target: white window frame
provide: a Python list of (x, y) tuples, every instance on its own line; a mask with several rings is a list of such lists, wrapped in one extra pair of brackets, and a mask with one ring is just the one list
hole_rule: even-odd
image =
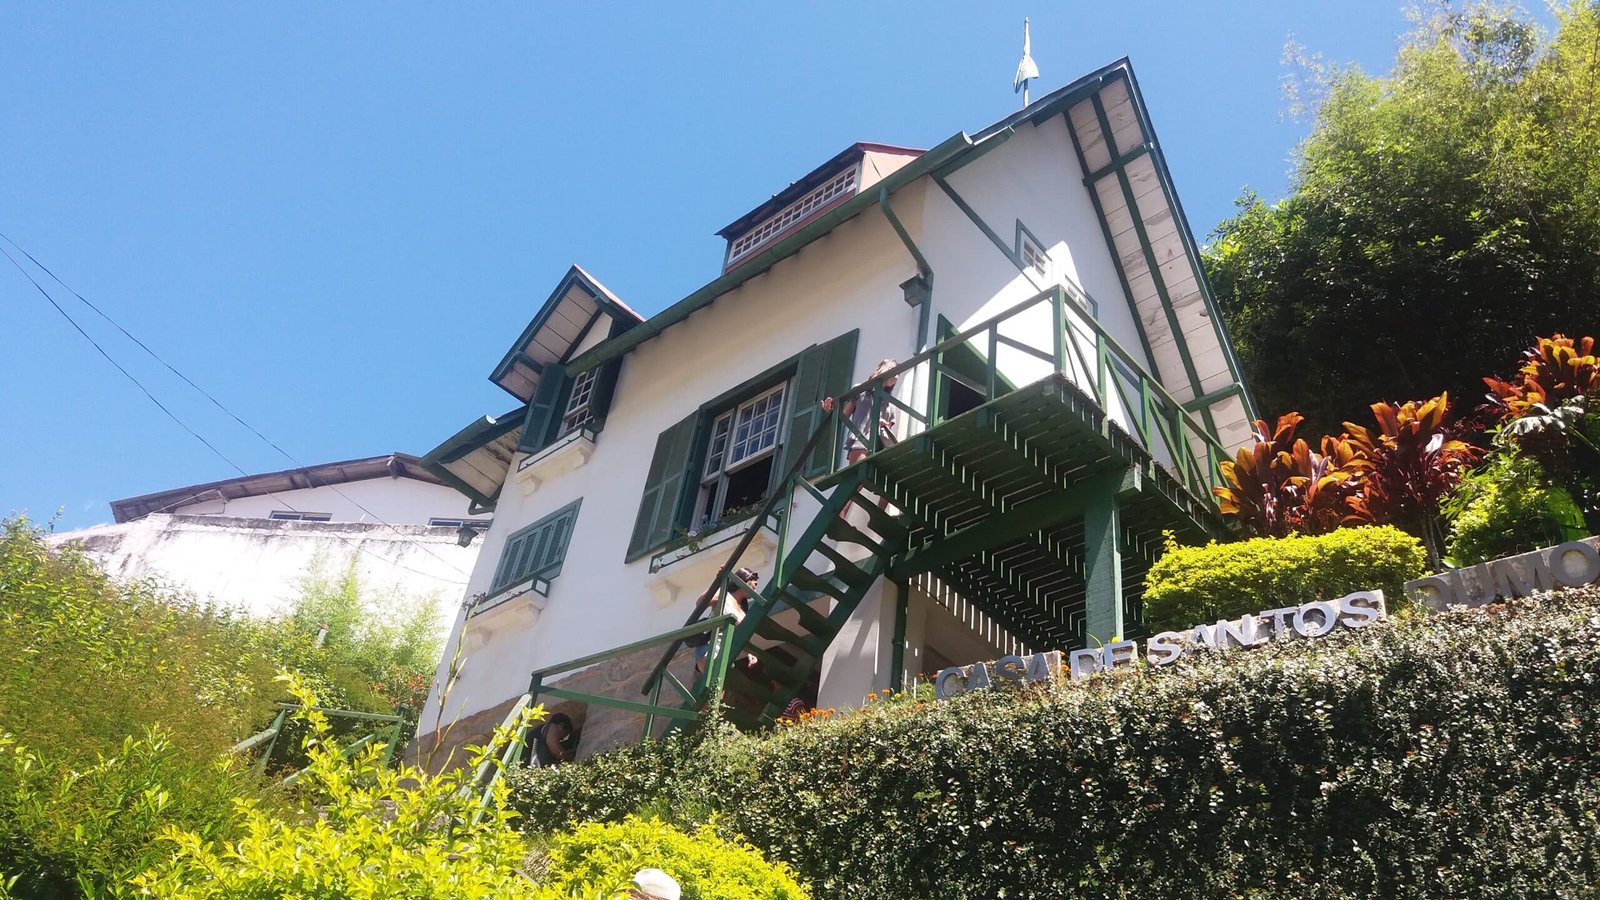
[(831, 177), (822, 184), (743, 233), (735, 237), (730, 243), (727, 260), (728, 266), (744, 258), (783, 234), (818, 210), (842, 196), (854, 195), (859, 178), (859, 163)]
[(589, 425), (592, 420), (591, 409), (595, 385), (598, 377), (599, 366), (580, 373), (574, 380), (562, 418), (562, 424), (557, 436), (559, 438)]
[(1040, 278), (1046, 285), (1054, 283), (1053, 270), (1053, 261), (1047, 251), (1027, 232), (1023, 231), (1020, 236), (1018, 255), (1021, 264)]
[[(700, 492), (697, 500), (695, 526), (719, 520), (724, 514), (729, 477), (750, 466), (776, 454), (782, 443), (786, 421), (789, 382), (785, 381), (742, 401), (713, 419), (700, 479)], [(759, 414), (759, 430), (740, 429), (747, 424), (754, 425)], [(742, 455), (734, 457), (734, 448), (743, 444)]]

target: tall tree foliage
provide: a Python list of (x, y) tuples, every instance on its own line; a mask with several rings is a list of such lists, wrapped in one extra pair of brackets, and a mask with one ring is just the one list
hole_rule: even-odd
[(1600, 12), (1587, 2), (1555, 10), (1559, 29), (1548, 39), (1526, 14), (1488, 5), (1422, 11), (1389, 76), (1373, 78), (1355, 70), (1319, 70), (1314, 130), (1298, 150), (1291, 195), (1272, 205), (1250, 191), (1239, 200), (1239, 213), (1216, 227), (1207, 256), (1208, 271), (1254, 391), (1265, 411), (1299, 409), (1311, 431), (1334, 431), (1341, 421), (1359, 417), (1373, 397), (1395, 400), (1449, 391), (1467, 406), (1484, 394), (1481, 375), (1498, 371), (1539, 333), (1592, 333), (1600, 324)]

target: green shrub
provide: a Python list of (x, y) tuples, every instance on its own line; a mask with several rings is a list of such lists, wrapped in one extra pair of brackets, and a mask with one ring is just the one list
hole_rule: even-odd
[[(142, 892), (175, 900), (260, 897), (427, 898), (507, 898), (532, 896), (534, 885), (519, 872), (526, 846), (510, 825), (502, 786), (480, 822), (472, 821), (480, 803), (475, 793), (457, 794), (472, 774), (464, 769), (435, 778), (411, 768), (390, 769), (381, 764), (382, 748), (372, 746), (348, 756), (334, 737), (326, 717), (315, 710), (299, 712), (309, 731), (307, 748), (310, 764), (296, 788), (297, 806), (277, 812), (250, 801), (239, 803), (233, 830), (240, 837), (220, 840), (189, 830), (169, 828), (164, 836), (172, 857), (134, 880)], [(317, 697), (296, 683), (291, 692), (307, 707), (316, 707)]]
[(6, 745), (0, 748), (0, 883), (14, 876), (13, 892), (20, 897), (60, 897), (117, 892), (149, 862), (159, 829), (174, 824), (204, 832), (229, 819), (230, 799), (251, 792), (249, 780), (219, 761), (234, 742), (266, 724), (278, 695), (268, 662), (243, 650), (235, 619), (149, 583), (117, 584), (75, 551), (49, 552), (37, 530), (21, 519), (0, 523), (0, 641), (7, 658), (0, 670), (0, 723)]
[(1404, 601), (1403, 583), (1425, 574), (1425, 553), (1419, 540), (1391, 526), (1338, 529), (1328, 534), (1252, 539), (1226, 544), (1211, 543), (1201, 547), (1170, 546), (1147, 574), (1143, 618), (1147, 631), (1178, 630), (1265, 610), (1336, 598), (1355, 590), (1382, 589), (1391, 609)]
[(743, 840), (720, 838), (711, 826), (703, 826), (691, 835), (655, 819), (628, 818), (617, 824), (588, 823), (553, 838), (541, 862), (548, 867), (540, 881), (548, 885), (541, 897), (610, 896), (620, 887), (625, 889), (635, 872), (647, 867), (658, 868), (673, 876), (682, 886), (684, 900), (803, 900), (808, 896), (785, 865), (770, 865)]
[(125, 894), (128, 880), (171, 853), (155, 839), (162, 829), (178, 822), (212, 837), (232, 818), (232, 802), (243, 794), (246, 784), (230, 776), (226, 761), (207, 766), (181, 751), (159, 732), (125, 740), (120, 752), (85, 766), (73, 766), (20, 745), (9, 735), (0, 734), (0, 884), (14, 878), (11, 890), (19, 897), (63, 897)]
[[(438, 634), (438, 593), (407, 594), (399, 591), (377, 592), (360, 580), (353, 560), (341, 571), (330, 570), (326, 560), (319, 557), (307, 568), (288, 613), (279, 620), (259, 625), (261, 646), (279, 666), (302, 672), (308, 685), (325, 702), (340, 708), (389, 713), (403, 708), (413, 729), (443, 649)], [(323, 626), (328, 632), (319, 646), (314, 638)], [(293, 635), (297, 640), (284, 640), (283, 635)]]
[(1585, 536), (1584, 517), (1572, 495), (1564, 488), (1552, 483), (1536, 459), (1513, 452), (1495, 453), (1482, 469), (1461, 483), (1447, 511), (1453, 517), (1446, 549), (1455, 565), (1465, 566), (1522, 552), (1532, 551)]
[(5, 729), (39, 753), (72, 764), (88, 765), (119, 753), (125, 739), (158, 725), (174, 748), (208, 762), (242, 736), (263, 726), (279, 693), (272, 683), (274, 671), (268, 662), (243, 652), (232, 618), (148, 582), (118, 583), (106, 577), (95, 565), (71, 549), (51, 554), (38, 531), (23, 520), (9, 520), (0, 527), (0, 645), (6, 648), (7, 662), (0, 670), (0, 703)]
[[(268, 725), (285, 693), (273, 679), (280, 666), (294, 667), (347, 708), (388, 712), (431, 673), (432, 634), (419, 634), (420, 622), (434, 626), (429, 606), (384, 624), (363, 605), (353, 578), (309, 580), (294, 615), (275, 621), (243, 619), (150, 581), (119, 583), (71, 547), (52, 552), (37, 528), (21, 518), (0, 522), (0, 644), (8, 656), (0, 671), (0, 725), (6, 744), (0, 751), (0, 885), (13, 875), (18, 897), (49, 897), (118, 891), (150, 862), (158, 833), (169, 825), (211, 837), (232, 827), (231, 798), (255, 793), (253, 779), (225, 759), (232, 744)], [(319, 648), (311, 621), (331, 624), (328, 639)], [(277, 748), (293, 751), (291, 740), (279, 739)]]
[[(885, 704), (760, 736), (723, 735), (620, 751), (603, 766), (575, 765), (518, 773), (511, 794), (527, 831), (560, 830), (570, 820), (619, 818), (633, 807), (686, 811), (673, 822), (691, 828), (709, 799), (720, 832), (742, 834), (769, 859), (789, 863), (821, 897), (1147, 897), (1461, 897), (1594, 896), (1600, 889), (1600, 723), (1600, 588), (1583, 588), (1490, 609), (1395, 617), (1382, 626), (1242, 650), (1198, 654), (1163, 670), (1127, 669), (1084, 682), (973, 692), (946, 702)], [(615, 784), (632, 769), (625, 791)]]

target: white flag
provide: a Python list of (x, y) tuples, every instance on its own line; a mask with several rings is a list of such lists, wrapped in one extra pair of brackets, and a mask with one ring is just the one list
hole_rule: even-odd
[(1025, 87), (1028, 80), (1039, 78), (1039, 71), (1031, 56), (1028, 18), (1024, 20), (1024, 46), (1022, 59), (1019, 63), (1014, 79), (1014, 92), (1021, 92)]

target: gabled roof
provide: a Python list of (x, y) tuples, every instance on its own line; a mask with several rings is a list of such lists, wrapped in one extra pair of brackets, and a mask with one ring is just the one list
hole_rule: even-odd
[(423, 467), (422, 461), (412, 455), (396, 452), (388, 455), (336, 462), (193, 485), (112, 501), (110, 505), (116, 522), (123, 523), (142, 518), (153, 513), (169, 511), (177, 507), (217, 499), (235, 499), (385, 477), (409, 478), (432, 484), (443, 484), (441, 480)]
[(1007, 141), (1014, 126), (1031, 119), (1040, 121), (1064, 110), (1067, 105), (1091, 94), (1108, 79), (1129, 68), (1126, 57), (1040, 98), (1026, 108), (980, 131), (976, 136), (961, 131), (876, 183), (876, 190), (862, 192), (798, 229), (646, 321), (642, 326), (577, 356), (569, 365), (570, 371), (582, 371), (621, 356), (772, 267), (842, 224), (876, 205), (880, 199), (923, 176), (951, 170)]
[(627, 333), (580, 354), (567, 365), (576, 373), (619, 357), (729, 293), (924, 175), (943, 176), (1003, 144), (1020, 125), (1038, 125), (1063, 113), (1086, 175), (1085, 179), (1144, 344), (1162, 384), (1231, 448), (1247, 443), (1255, 410), (1202, 269), (1198, 246), (1186, 222), (1129, 61), (1125, 57), (1056, 90), (972, 135), (960, 132), (863, 191), (788, 234)]
[(625, 304), (596, 279), (579, 266), (573, 265), (558, 283), (554, 290), (490, 375), (489, 379), (525, 403), (532, 398), (545, 366), (565, 361), (574, 348), (582, 342), (603, 316), (610, 316), (623, 331), (643, 322), (644, 318)]

